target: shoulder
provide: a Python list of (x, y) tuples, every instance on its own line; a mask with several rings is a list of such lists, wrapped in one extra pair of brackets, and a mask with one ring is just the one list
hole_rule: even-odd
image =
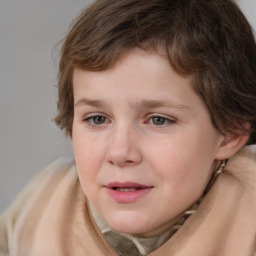
[[(0, 216), (0, 254), (4, 253), (9, 251), (8, 245), (12, 244), (13, 239), (22, 223), (26, 222), (26, 218), (27, 219), (31, 212), (39, 212), (35, 210), (40, 208), (45, 207), (54, 195), (59, 186), (63, 183), (63, 181), (68, 179), (69, 181), (74, 183), (78, 180), (75, 165), (73, 159), (62, 158), (55, 161), (42, 170), (25, 188), (19, 195), (9, 208)], [(34, 216), (34, 221), (36, 221), (36, 216)]]
[(47, 166), (38, 174), (34, 177), (17, 197), (16, 199), (9, 208), (2, 216), (6, 216), (7, 215), (14, 211), (17, 212), (21, 212), (24, 207), (37, 195), (40, 188), (46, 185), (53, 185), (55, 188), (69, 172), (76, 174), (74, 161), (72, 159), (64, 158), (59, 158)]

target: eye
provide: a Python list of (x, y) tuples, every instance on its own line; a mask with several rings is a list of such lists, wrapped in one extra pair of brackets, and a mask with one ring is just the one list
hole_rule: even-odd
[(86, 117), (83, 121), (88, 123), (89, 125), (94, 126), (98, 126), (104, 124), (108, 122), (108, 119), (105, 117), (100, 115), (96, 115), (94, 116)]
[(175, 123), (175, 120), (165, 117), (161, 116), (153, 116), (149, 119), (149, 123), (155, 126), (164, 126), (170, 124)]

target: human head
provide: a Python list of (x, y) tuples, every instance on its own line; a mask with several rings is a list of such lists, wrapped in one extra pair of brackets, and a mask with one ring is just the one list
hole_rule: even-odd
[(194, 91), (199, 94), (209, 110), (214, 126), (222, 133), (230, 132), (237, 133), (250, 132), (249, 144), (256, 144), (256, 118), (255, 114), (256, 104), (256, 47), (254, 37), (251, 28), (243, 14), (232, 0), (151, 0), (98, 0), (81, 13), (74, 23), (63, 45), (59, 71), (59, 96), (58, 107), (59, 113), (55, 120), (60, 128), (65, 129), (66, 133), (72, 136), (73, 107), (73, 97), (72, 82), (73, 72), (76, 67), (91, 71), (100, 71), (109, 69), (126, 53), (131, 49), (138, 47), (145, 50), (162, 51), (168, 58), (174, 70), (183, 75), (194, 75)]
[(218, 164), (216, 160), (221, 160), (231, 157), (246, 141), (249, 136), (236, 136), (232, 139), (219, 133), (212, 124), (209, 112), (200, 98), (193, 90), (190, 76), (183, 77), (172, 69), (167, 58), (155, 52), (150, 52), (135, 48), (122, 57), (114, 67), (104, 71), (93, 72), (75, 68), (73, 78), (74, 103), (74, 115), (72, 131), (72, 140), (77, 173), (81, 187), (88, 200), (108, 224), (113, 229), (119, 232), (149, 237), (157, 235), (168, 229), (176, 222), (179, 215), (194, 204), (201, 196)]

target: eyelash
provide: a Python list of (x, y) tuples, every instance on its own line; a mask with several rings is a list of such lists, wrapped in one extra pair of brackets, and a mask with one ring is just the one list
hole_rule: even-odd
[[(154, 126), (160, 127), (164, 127), (175, 123), (177, 121), (172, 118), (168, 117), (158, 114), (153, 114), (155, 115), (151, 115), (149, 119), (148, 119), (151, 125), (152, 124)], [(160, 119), (165, 122), (163, 124), (159, 124), (159, 125), (153, 123), (153, 119), (155, 118)], [(151, 119), (151, 123), (150, 121)]]
[[(84, 122), (88, 124), (88, 126), (95, 127), (101, 126), (105, 124), (107, 122), (105, 121), (109, 119), (103, 115), (98, 114), (94, 114), (94, 115), (87, 116), (87, 117), (83, 119), (83, 123)], [(100, 124), (96, 124), (95, 122), (96, 118), (103, 118), (104, 120), (104, 122)]]
[[(176, 123), (176, 120), (172, 118), (168, 117), (158, 114), (153, 114), (155, 115), (151, 115), (147, 118), (145, 123), (148, 123), (153, 126), (158, 127), (165, 127), (172, 124)], [(87, 123), (88, 126), (93, 127), (99, 127), (105, 124), (110, 122), (106, 116), (98, 114), (92, 114), (94, 115), (87, 116), (87, 117), (83, 119), (83, 122)], [(155, 124), (153, 120), (155, 119), (159, 119), (158, 120), (163, 122), (163, 124)], [(99, 118), (104, 119), (102, 123), (98, 123), (98, 124), (95, 122), (97, 118)], [(157, 120), (155, 120), (156, 122)]]

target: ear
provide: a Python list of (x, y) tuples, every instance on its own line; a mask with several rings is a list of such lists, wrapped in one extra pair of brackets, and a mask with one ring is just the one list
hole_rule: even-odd
[(227, 159), (231, 157), (239, 151), (247, 142), (249, 138), (249, 134), (240, 134), (228, 133), (223, 136), (218, 149), (216, 156), (216, 160), (223, 160)]

